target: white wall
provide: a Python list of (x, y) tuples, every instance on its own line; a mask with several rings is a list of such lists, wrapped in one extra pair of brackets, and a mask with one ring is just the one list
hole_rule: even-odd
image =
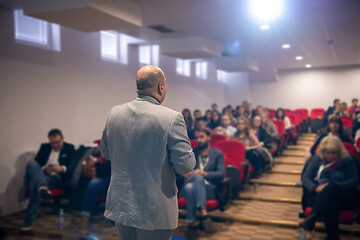
[(277, 82), (265, 83), (251, 83), (250, 85), (252, 101), (256, 105), (260, 104), (272, 108), (282, 107), (291, 109), (302, 108), (308, 108), (309, 110), (313, 108), (326, 108), (332, 104), (335, 98), (339, 98), (351, 105), (351, 99), (355, 97), (360, 98), (360, 68), (352, 67), (354, 68), (321, 69), (292, 71), (284, 71), (279, 73), (279, 77)]
[[(42, 142), (47, 142), (47, 132), (52, 128), (57, 127), (63, 131), (66, 141), (73, 143), (77, 146), (81, 144), (91, 142), (100, 137), (108, 111), (112, 106), (130, 101), (136, 97), (135, 84), (136, 72), (139, 68), (137, 47), (131, 46), (129, 50), (129, 65), (123, 65), (116, 63), (102, 61), (100, 53), (100, 38), (99, 33), (83, 33), (65, 28), (61, 29), (62, 52), (56, 52), (16, 43), (14, 39), (13, 26), (13, 17), (11, 11), (0, 8), (0, 27), (2, 31), (0, 37), (0, 109), (1, 113), (0, 124), (2, 136), (0, 140), (0, 216), (6, 215), (24, 208), (27, 201), (20, 201), (19, 194), (23, 179), (26, 162), (33, 157)], [(163, 56), (160, 60), (160, 66), (166, 74), (168, 92), (164, 105), (179, 111), (186, 107), (192, 110), (196, 108), (203, 110), (209, 108), (211, 103), (216, 102), (222, 107), (227, 103), (226, 88), (224, 84), (216, 82), (216, 70), (210, 61), (209, 66), (209, 80), (201, 80), (194, 78), (182, 77), (176, 74), (175, 59)]]

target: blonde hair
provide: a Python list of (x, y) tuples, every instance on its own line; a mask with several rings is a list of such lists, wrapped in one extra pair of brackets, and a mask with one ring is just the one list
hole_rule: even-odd
[(316, 155), (317, 155), (322, 159), (324, 159), (324, 157), (323, 153), (325, 149), (336, 151), (338, 154), (340, 159), (338, 160), (341, 160), (349, 156), (349, 154), (347, 151), (339, 138), (335, 136), (327, 136), (321, 140), (318, 150), (316, 151)]

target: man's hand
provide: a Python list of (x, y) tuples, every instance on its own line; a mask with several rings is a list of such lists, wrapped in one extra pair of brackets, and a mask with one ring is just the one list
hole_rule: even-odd
[(329, 183), (325, 183), (325, 184), (320, 185), (315, 188), (315, 192), (318, 193), (322, 191), (328, 184)]
[(52, 172), (59, 173), (63, 172), (64, 170), (65, 169), (61, 166), (57, 164), (53, 165), (51, 168)]
[(43, 169), (46, 174), (50, 174), (54, 171), (52, 171), (52, 166), (50, 165), (46, 165)]
[(192, 176), (193, 176), (193, 172), (192, 171), (190, 172), (185, 174), (182, 176), (186, 179)]
[(196, 169), (196, 171), (195, 169), (193, 174), (195, 175), (199, 175), (206, 176), (206, 172), (204, 172), (204, 171), (200, 169)]

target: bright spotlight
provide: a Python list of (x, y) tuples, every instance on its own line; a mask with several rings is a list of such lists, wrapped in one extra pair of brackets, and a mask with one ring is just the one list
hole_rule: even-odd
[(305, 67), (307, 68), (311, 68), (313, 66), (310, 64), (306, 64)]
[(282, 47), (284, 49), (289, 49), (290, 47), (290, 45), (288, 44), (283, 44)]
[(261, 30), (267, 30), (271, 27), (270, 26), (266, 24), (262, 24), (260, 27)]
[(251, 0), (250, 5), (250, 10), (253, 16), (259, 21), (263, 23), (268, 22), (277, 18), (280, 17), (283, 11), (284, 5), (284, 1), (282, 0)]
[(296, 58), (294, 59), (298, 60), (302, 60), (304, 58), (301, 56), (296, 56)]

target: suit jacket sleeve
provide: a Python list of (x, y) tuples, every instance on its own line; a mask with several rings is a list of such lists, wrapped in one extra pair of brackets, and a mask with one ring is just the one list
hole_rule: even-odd
[[(225, 173), (224, 157), (222, 153), (220, 152), (215, 152), (215, 151), (208, 157), (212, 158), (213, 157), (215, 159), (216, 169), (207, 171), (206, 173), (207, 173), (206, 179), (215, 184), (220, 182), (223, 180)], [(210, 162), (210, 159), (209, 160)]]
[(184, 120), (182, 114), (178, 113), (174, 120), (172, 122), (168, 134), (168, 144), (167, 148), (169, 160), (172, 164), (176, 172), (181, 175), (185, 174), (191, 171), (194, 167), (196, 162), (194, 156), (187, 134)]
[(314, 191), (315, 187), (317, 187), (317, 184), (315, 184), (314, 179), (317, 173), (322, 161), (319, 157), (315, 156), (313, 156), (309, 161), (308, 165), (306, 169), (302, 178), (302, 183), (305, 188), (310, 191)]
[(51, 146), (47, 146), (50, 144), (41, 144), (40, 148), (35, 158), (35, 161), (38, 162), (41, 167), (42, 167), (46, 164), (51, 150)]

